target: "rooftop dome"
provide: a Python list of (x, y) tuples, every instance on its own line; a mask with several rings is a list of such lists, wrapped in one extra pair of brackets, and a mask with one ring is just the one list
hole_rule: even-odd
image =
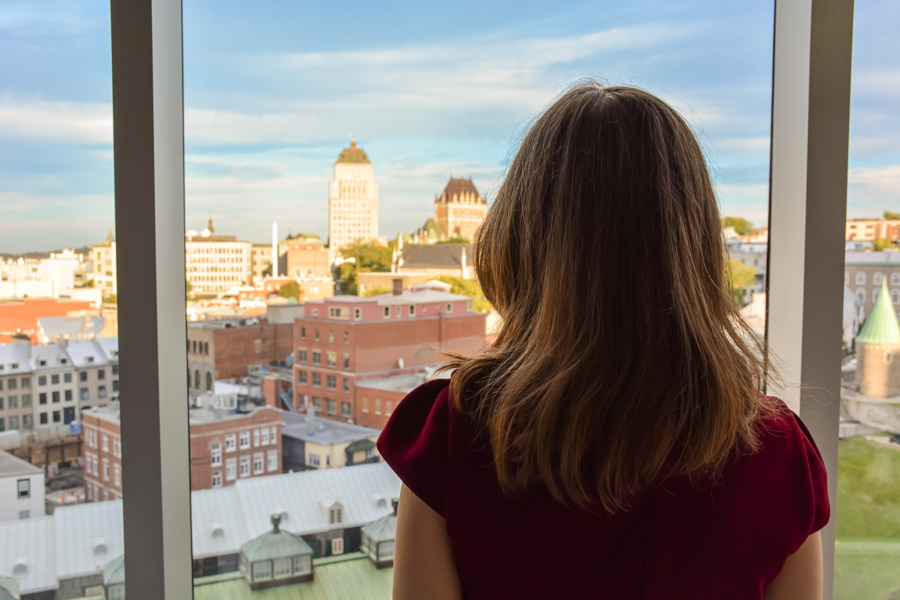
[(900, 345), (900, 324), (887, 287), (887, 281), (883, 279), (881, 289), (875, 301), (873, 308), (859, 334), (856, 339), (857, 342), (874, 345)]

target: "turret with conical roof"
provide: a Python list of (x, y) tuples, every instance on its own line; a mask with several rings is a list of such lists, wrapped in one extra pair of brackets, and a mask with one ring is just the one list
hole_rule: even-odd
[(883, 280), (881, 289), (876, 299), (872, 310), (856, 339), (857, 358), (856, 382), (863, 395), (877, 397), (891, 397), (900, 395), (900, 323), (887, 287), (887, 282)]

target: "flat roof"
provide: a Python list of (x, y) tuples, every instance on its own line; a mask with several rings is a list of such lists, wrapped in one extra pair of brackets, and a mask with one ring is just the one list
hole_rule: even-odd
[(379, 436), (380, 430), (372, 428), (315, 417), (310, 424), (307, 414), (282, 411), (282, 435), (301, 440), (323, 445), (347, 443)]
[[(390, 376), (372, 379), (358, 380), (355, 384), (357, 388), (361, 387), (365, 388), (396, 392), (407, 393), (426, 382), (431, 380), (437, 378), (435, 373), (436, 369), (432, 367), (413, 374)], [(442, 373), (441, 376), (447, 376)]]
[(0, 477), (11, 477), (18, 476), (40, 474), (44, 472), (39, 468), (0, 449)]

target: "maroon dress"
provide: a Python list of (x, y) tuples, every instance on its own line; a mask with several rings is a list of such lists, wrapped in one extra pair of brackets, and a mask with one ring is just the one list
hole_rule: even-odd
[(764, 586), (778, 575), (786, 558), (798, 549), (808, 536), (822, 528), (830, 518), (825, 469), (818, 451), (803, 423), (790, 412), (760, 423), (760, 451), (730, 459), (718, 484), (698, 486), (677, 478), (642, 494), (628, 511), (611, 517), (564, 508), (538, 486), (512, 501), (501, 492), (492, 463), (492, 455), (487, 436), (451, 404), (447, 379), (428, 382), (409, 394), (396, 408), (377, 444), (381, 454), (411, 491), (444, 518), (465, 595), (469, 599), (537, 598), (542, 599), (762, 599)]

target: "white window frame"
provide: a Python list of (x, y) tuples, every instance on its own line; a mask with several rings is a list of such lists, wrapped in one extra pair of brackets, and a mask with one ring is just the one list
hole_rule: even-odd
[(263, 474), (265, 471), (265, 456), (263, 452), (253, 454), (253, 475)]
[(225, 438), (225, 452), (232, 452), (236, 450), (236, 434), (228, 434)]
[(250, 448), (250, 431), (241, 431), (239, 435), (239, 448), (241, 450)]
[(278, 472), (278, 450), (269, 450), (267, 453), (267, 472)]
[(264, 427), (261, 431), (261, 445), (265, 446), (270, 444), (269, 443), (269, 429)]
[(239, 456), (239, 477), (243, 478), (251, 476), (251, 464), (249, 455)]
[(211, 462), (211, 466), (215, 467), (222, 465), (222, 451), (221, 444), (217, 442), (213, 442), (211, 445), (210, 454)]
[[(129, 600), (192, 597), (189, 452), (184, 370), (186, 362), (184, 307), (184, 167), (182, 43), (181, 3), (160, 0), (111, 0), (117, 251), (120, 349), (129, 377), (123, 381), (122, 430), (130, 449), (124, 460), (124, 549), (137, 570), (129, 570), (126, 587)], [(834, 284), (842, 272), (846, 215), (847, 155), (853, 0), (776, 1), (772, 108), (769, 271), (767, 295), (768, 346), (783, 362), (783, 380), (809, 384), (793, 390), (766, 390), (783, 396), (800, 413), (816, 440), (829, 472), (829, 491), (833, 507), (836, 484), (838, 403), (831, 401), (840, 391), (840, 323), (843, 297)], [(825, 600), (833, 595), (834, 519), (823, 531)], [(148, 278), (155, 293), (146, 294)]]
[(225, 463), (226, 467), (225, 475), (227, 481), (234, 481), (237, 477), (237, 459), (233, 457), (226, 459)]

